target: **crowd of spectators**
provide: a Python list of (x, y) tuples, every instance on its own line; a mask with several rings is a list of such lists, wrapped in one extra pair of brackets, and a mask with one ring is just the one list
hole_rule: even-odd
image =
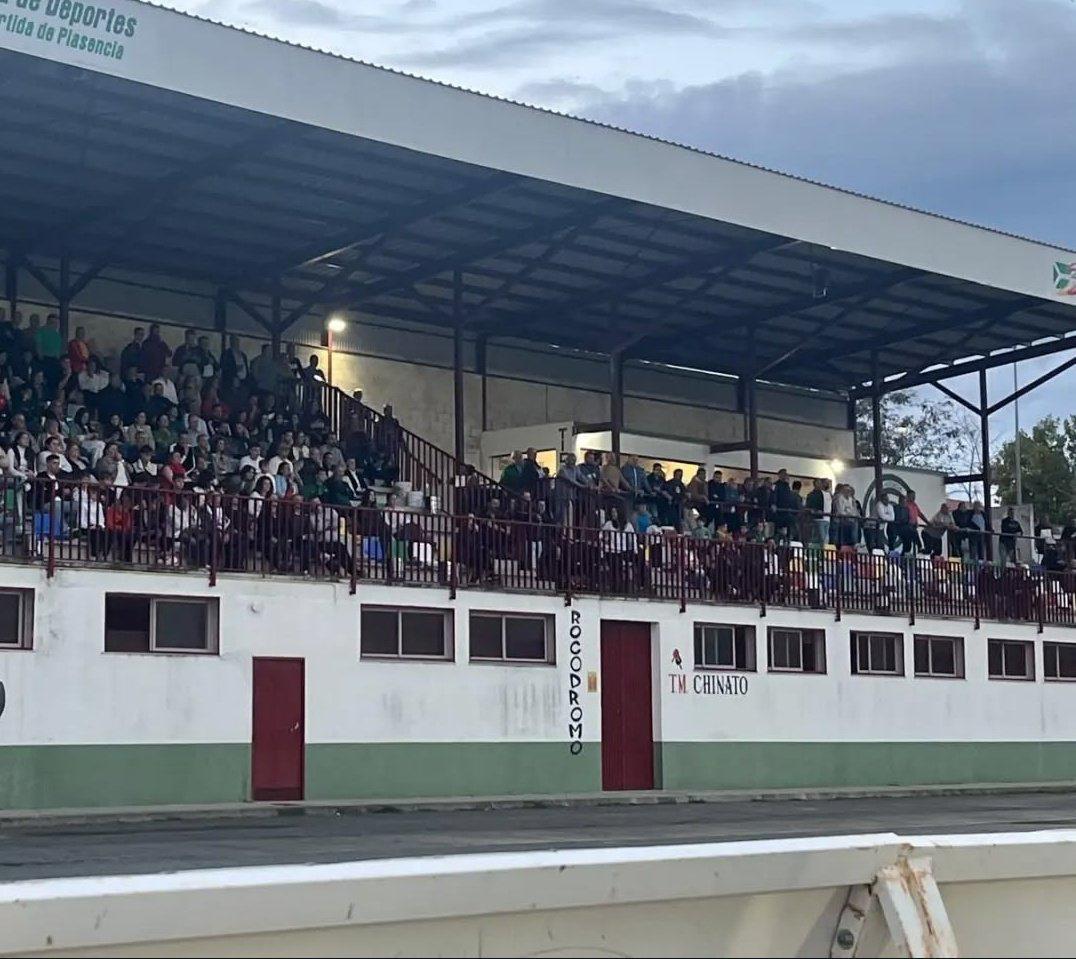
[[(720, 468), (708, 475), (701, 465), (689, 480), (678, 467), (668, 477), (660, 461), (647, 470), (636, 456), (629, 456), (621, 467), (612, 455), (588, 450), (579, 464), (574, 454), (564, 454), (554, 484), (538, 464), (535, 449), (514, 453), (501, 476), (501, 485), (526, 499), (513, 517), (498, 503), (491, 503), (487, 519), (523, 518), (522, 512), (537, 512), (544, 521), (565, 525), (592, 525), (627, 535), (670, 529), (701, 540), (782, 544), (795, 543), (883, 551), (892, 555), (946, 555), (973, 561), (986, 560), (991, 534), (982, 502), (960, 503), (953, 510), (945, 502), (930, 517), (920, 508), (914, 490), (894, 495), (884, 491), (867, 511), (852, 485), (818, 478), (806, 485), (783, 469), (773, 477), (726, 477)], [(997, 558), (1003, 565), (1018, 561), (1017, 540), (1027, 534), (1011, 509), (1001, 521), (997, 539)], [(1065, 549), (1056, 550), (1056, 557), (1040, 543), (1039, 553), (1064, 565)]]
[[(36, 529), (81, 535), (103, 550), (113, 539), (108, 533), (129, 533), (139, 503), (155, 502), (154, 515), (137, 515), (145, 536), (172, 544), (198, 558), (215, 522), (219, 527), (216, 538), (226, 546), (259, 535), (259, 524), (281, 526), (263, 534), (283, 550), (286, 542), (332, 530), (347, 507), (372, 505), (374, 488), (392, 489), (400, 467), (400, 429), (390, 406), (376, 420), (354, 416), (343, 441), (332, 430), (322, 404), (323, 375), (313, 354), (304, 367), (294, 356), (274, 355), (268, 343), (251, 359), (235, 335), (222, 355), (213, 352), (208, 337), (189, 329), (174, 350), (157, 325), (138, 327), (117, 357), (105, 357), (79, 326), (68, 343), (61, 342), (57, 315), (31, 314), (25, 326), (22, 313), (0, 310), (0, 476), (4, 477), (5, 537), (22, 531), (27, 510), (33, 509)], [(303, 512), (317, 529), (288, 532), (285, 527), (299, 513), (286, 507), (300, 502), (319, 503), (325, 510)], [(241, 538), (232, 499), (245, 496)], [(139, 491), (157, 491), (164, 496), (139, 497)], [(288, 548), (289, 557), (303, 550)]]

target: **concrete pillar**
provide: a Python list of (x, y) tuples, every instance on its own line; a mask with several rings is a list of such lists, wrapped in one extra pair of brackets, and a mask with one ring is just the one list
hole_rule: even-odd
[(875, 501), (879, 500), (883, 489), (882, 439), (881, 388), (878, 358), (877, 353), (872, 353), (872, 394), (871, 398), (872, 420), (872, 455), (874, 471)]

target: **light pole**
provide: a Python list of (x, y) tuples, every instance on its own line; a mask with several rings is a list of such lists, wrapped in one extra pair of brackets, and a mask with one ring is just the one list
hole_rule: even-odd
[(329, 386), (333, 386), (333, 364), (334, 342), (334, 334), (342, 333), (346, 328), (346, 321), (341, 317), (337, 315), (333, 315), (328, 319), (326, 327), (327, 367), (327, 377)]

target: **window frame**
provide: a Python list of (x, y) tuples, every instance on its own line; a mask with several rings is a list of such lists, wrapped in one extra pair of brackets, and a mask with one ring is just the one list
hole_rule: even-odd
[[(200, 656), (220, 656), (220, 597), (182, 595), (133, 593), (121, 591), (105, 591), (103, 652), (109, 655)], [(207, 606), (206, 627), (206, 648), (157, 646), (157, 602), (199, 604)], [(148, 648), (135, 650), (109, 650), (105, 645), (107, 638), (108, 601), (110, 597), (144, 600), (149, 603)]]
[[(1029, 682), (1035, 682), (1036, 678), (1035, 645), (1033, 641), (1016, 639), (994, 638), (987, 638), (987, 679), (994, 681)], [(1005, 675), (1005, 645), (1018, 645), (1024, 648), (1024, 659), (1026, 670), (1026, 675)], [(1002, 668), (1002, 674), (990, 673), (990, 649), (995, 644), (1000, 644), (1001, 648)]]
[[(361, 604), (359, 614), (360, 633), (359, 638), (359, 659), (364, 660), (387, 662), (417, 662), (438, 663), (455, 661), (455, 617), (453, 609), (441, 607), (414, 607), (373, 604)], [(440, 616), (444, 625), (443, 632), (443, 651), (442, 655), (424, 654), (411, 654), (403, 652), (403, 641), (402, 616), (407, 613), (432, 614)], [(382, 613), (394, 613), (396, 617), (397, 653), (366, 652), (363, 648), (363, 638), (362, 615), (366, 610)]]
[[(778, 626), (769, 626), (767, 636), (767, 672), (781, 674), (808, 675), (827, 675), (828, 661), (826, 653), (826, 633), (825, 629)], [(777, 633), (789, 633), (798, 634), (800, 667), (778, 666), (774, 664), (774, 640)], [(815, 668), (810, 670), (803, 668), (804, 657), (803, 653), (804, 645), (808, 640), (815, 645)]]
[[(468, 614), (468, 661), (473, 663), (518, 666), (556, 666), (556, 621), (553, 615), (534, 612), (498, 612), (486, 610), (470, 610)], [(541, 659), (521, 658), (508, 658), (507, 653), (507, 623), (509, 619), (541, 620), (544, 628), (545, 658)], [(485, 619), (499, 619), (501, 623), (501, 657), (475, 656), (470, 642), (472, 621), (476, 618)]]
[[(963, 637), (934, 634), (913, 634), (913, 645), (912, 673), (915, 678), (940, 679), (947, 680), (966, 678), (966, 668)], [(935, 672), (933, 668), (933, 656), (931, 644), (936, 641), (942, 641), (950, 643), (953, 649), (954, 673)], [(926, 643), (929, 672), (920, 672), (916, 669), (915, 660), (917, 646), (921, 641)]]
[[(755, 627), (750, 625), (708, 622), (695, 622), (693, 626), (693, 641), (694, 669), (698, 671), (739, 672), (757, 672), (757, 639)], [(733, 665), (712, 664), (705, 662), (706, 638), (706, 630), (729, 630), (732, 635), (732, 643)], [(744, 641), (745, 663), (741, 665), (736, 665), (736, 643), (741, 633)], [(702, 642), (703, 661), (697, 654), (700, 637)]]
[(18, 623), (18, 641), (14, 643), (6, 643), (0, 642), (0, 650), (17, 651), (32, 651), (34, 647), (34, 622), (35, 590), (31, 588), (9, 587), (1, 587), (0, 595), (13, 595), (17, 597), (18, 601), (17, 619)]
[[(850, 634), (850, 659), (851, 675), (903, 678), (906, 674), (904, 651), (904, 634), (875, 630), (851, 630)], [(870, 664), (864, 669), (861, 660), (859, 647), (862, 640), (866, 640), (868, 659), (871, 659), (871, 640), (876, 636), (894, 644), (894, 670), (876, 669)]]
[[(1043, 640), (1043, 676), (1044, 682), (1070, 683), (1076, 682), (1076, 675), (1070, 676), (1063, 676), (1059, 674), (1052, 676), (1047, 672), (1048, 656), (1048, 650), (1051, 648), (1055, 650), (1060, 647), (1068, 647), (1076, 649), (1076, 643), (1053, 640)], [(1056, 665), (1060, 668), (1060, 656), (1055, 653), (1056, 659)]]

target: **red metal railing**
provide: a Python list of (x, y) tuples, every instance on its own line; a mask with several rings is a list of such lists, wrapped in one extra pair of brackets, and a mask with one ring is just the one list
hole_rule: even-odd
[(140, 487), (117, 488), (77, 482), (5, 478), (0, 485), (0, 559), (44, 564), (51, 575), (59, 566), (201, 571), (213, 584), (220, 573), (299, 577), (325, 581), (349, 581), (353, 592), (366, 580), (459, 588), (493, 588), (553, 594), (651, 598), (680, 604), (712, 603), (803, 608), (871, 614), (1001, 620), (1076, 627), (1076, 574), (921, 556), (898, 556), (800, 546), (711, 541), (654, 529), (647, 535), (541, 522), (406, 510), (327, 506), (316, 502)]

